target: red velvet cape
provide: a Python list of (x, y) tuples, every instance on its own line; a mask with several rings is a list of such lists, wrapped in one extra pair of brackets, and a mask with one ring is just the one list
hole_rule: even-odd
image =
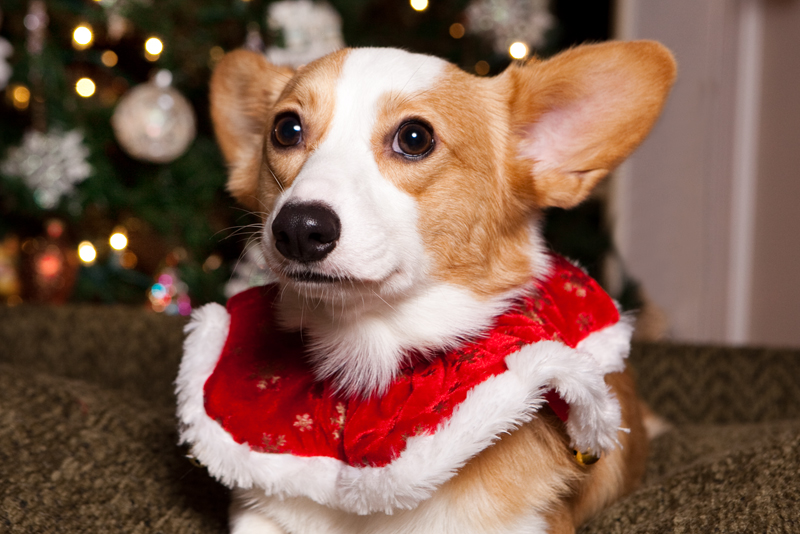
[[(207, 415), (218, 423), (237, 443), (247, 444), (252, 451), (308, 457), (322, 456), (337, 459), (351, 466), (384, 467), (401, 454), (411, 436), (435, 433), (477, 384), (506, 371), (505, 358), (526, 345), (546, 340), (562, 342), (573, 349), (590, 334), (618, 322), (620, 317), (616, 306), (599, 285), (581, 270), (560, 257), (554, 257), (550, 276), (545, 281), (537, 282), (531, 295), (521, 298), (483, 335), (455, 349), (427, 356), (409, 355), (409, 361), (384, 395), (365, 399), (337, 394), (331, 381), (316, 381), (311, 370), (300, 333), (280, 331), (276, 326), (273, 304), (278, 294), (276, 285), (253, 288), (231, 298), (227, 306), (230, 317), (230, 329), (221, 355), (204, 388), (204, 404)], [(549, 397), (553, 407), (565, 419), (565, 406), (559, 406), (556, 397)]]

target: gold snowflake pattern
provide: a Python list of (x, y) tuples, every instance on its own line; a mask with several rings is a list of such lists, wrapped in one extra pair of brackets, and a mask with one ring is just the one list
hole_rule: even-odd
[(574, 291), (576, 296), (580, 298), (584, 298), (587, 294), (587, 290), (585, 286), (577, 282), (573, 281), (567, 281), (564, 285), (564, 290), (568, 292), (572, 292)]
[(263, 391), (275, 386), (281, 379), (281, 377), (277, 375), (272, 375), (263, 378), (258, 382), (256, 386), (259, 390)]
[(585, 332), (590, 331), (593, 326), (594, 326), (594, 322), (591, 316), (587, 312), (583, 312), (578, 315), (577, 319), (577, 323), (578, 327), (581, 332)]
[(304, 432), (310, 430), (313, 425), (313, 421), (310, 414), (296, 415), (296, 420), (292, 426), (297, 427), (300, 432)]
[(341, 439), (343, 429), (345, 424), (346, 416), (346, 408), (344, 404), (340, 402), (335, 406), (338, 416), (331, 419), (331, 424), (337, 427), (333, 430), (332, 434), (335, 440)]
[(280, 388), (280, 382), (282, 378), (281, 373), (285, 366), (275, 362), (267, 362), (258, 366), (257, 370), (251, 373), (248, 378), (251, 380), (256, 380), (256, 387), (259, 391), (263, 392), (267, 390), (274, 390)]
[(286, 440), (285, 435), (272, 436), (272, 434), (268, 434), (263, 436), (262, 440), (262, 444), (261, 451), (269, 453), (277, 453), (281, 452), (283, 448), (286, 444)]

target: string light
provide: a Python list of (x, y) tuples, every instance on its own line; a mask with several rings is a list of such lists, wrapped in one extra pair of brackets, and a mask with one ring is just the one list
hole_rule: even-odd
[(81, 261), (86, 264), (90, 264), (93, 263), (97, 256), (97, 252), (95, 248), (89, 241), (84, 241), (79, 244), (78, 249), (78, 255)]
[(156, 61), (159, 57), (163, 50), (163, 44), (161, 40), (155, 37), (150, 37), (145, 43), (145, 57), (150, 61)]
[(428, 6), (428, 0), (410, 0), (410, 4), (413, 9), (417, 11), (424, 11)]
[(517, 59), (521, 59), (525, 58), (528, 54), (528, 47), (524, 43), (520, 42), (515, 42), (509, 46), (509, 54), (512, 58)]
[(117, 231), (110, 236), (109, 241), (110, 246), (115, 250), (120, 251), (124, 250), (127, 246), (128, 240), (125, 234), (121, 231)]
[(93, 34), (91, 28), (87, 25), (80, 25), (74, 30), (73, 35), (73, 47), (79, 50), (87, 49), (91, 44), (93, 40)]
[(450, 26), (449, 31), (450, 36), (454, 38), (454, 39), (458, 39), (462, 38), (465, 34), (465, 27), (459, 23), (455, 23)]
[(30, 90), (24, 85), (11, 85), (8, 94), (15, 108), (22, 110), (26, 109), (29, 105), (31, 96)]
[(115, 66), (118, 62), (118, 57), (116, 53), (110, 50), (106, 50), (101, 56), (101, 62), (107, 67), (111, 67)]
[(91, 97), (95, 92), (96, 88), (95, 84), (91, 79), (87, 78), (81, 78), (76, 84), (76, 92), (81, 96), (85, 98)]

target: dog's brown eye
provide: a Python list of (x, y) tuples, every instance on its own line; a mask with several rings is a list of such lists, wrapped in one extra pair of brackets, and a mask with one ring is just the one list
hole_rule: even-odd
[(393, 141), (392, 147), (395, 152), (413, 159), (423, 157), (431, 151), (434, 145), (434, 139), (432, 130), (426, 125), (419, 122), (407, 122), (400, 126)]
[(288, 147), (298, 145), (302, 140), (302, 126), (298, 117), (293, 114), (288, 114), (280, 117), (276, 120), (273, 130), (273, 139), (279, 146)]

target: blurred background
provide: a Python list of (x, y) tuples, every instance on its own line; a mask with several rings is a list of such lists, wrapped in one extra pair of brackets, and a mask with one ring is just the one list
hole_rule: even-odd
[(678, 0), (667, 3), (641, 0), (332, 0), (323, 3), (306, 0), (2, 0), (0, 20), (0, 301), (12, 306), (27, 303), (107, 303), (146, 307), (155, 313), (182, 314), (263, 281), (259, 258), (250, 243), (258, 219), (237, 207), (224, 190), (225, 168), (213, 138), (208, 112), (207, 85), (211, 70), (225, 52), (242, 47), (265, 53), (273, 62), (297, 66), (342, 46), (392, 46), (443, 57), (480, 76), (497, 74), (512, 61), (548, 56), (580, 42), (654, 37), (673, 49), (679, 62), (679, 79), (661, 121), (645, 144), (591, 199), (574, 211), (548, 211), (546, 233), (553, 248), (581, 262), (625, 308), (639, 310), (639, 336), (648, 339), (800, 346), (800, 284), (791, 276), (800, 266), (800, 216), (793, 203), (800, 198), (799, 166), (800, 0)]

